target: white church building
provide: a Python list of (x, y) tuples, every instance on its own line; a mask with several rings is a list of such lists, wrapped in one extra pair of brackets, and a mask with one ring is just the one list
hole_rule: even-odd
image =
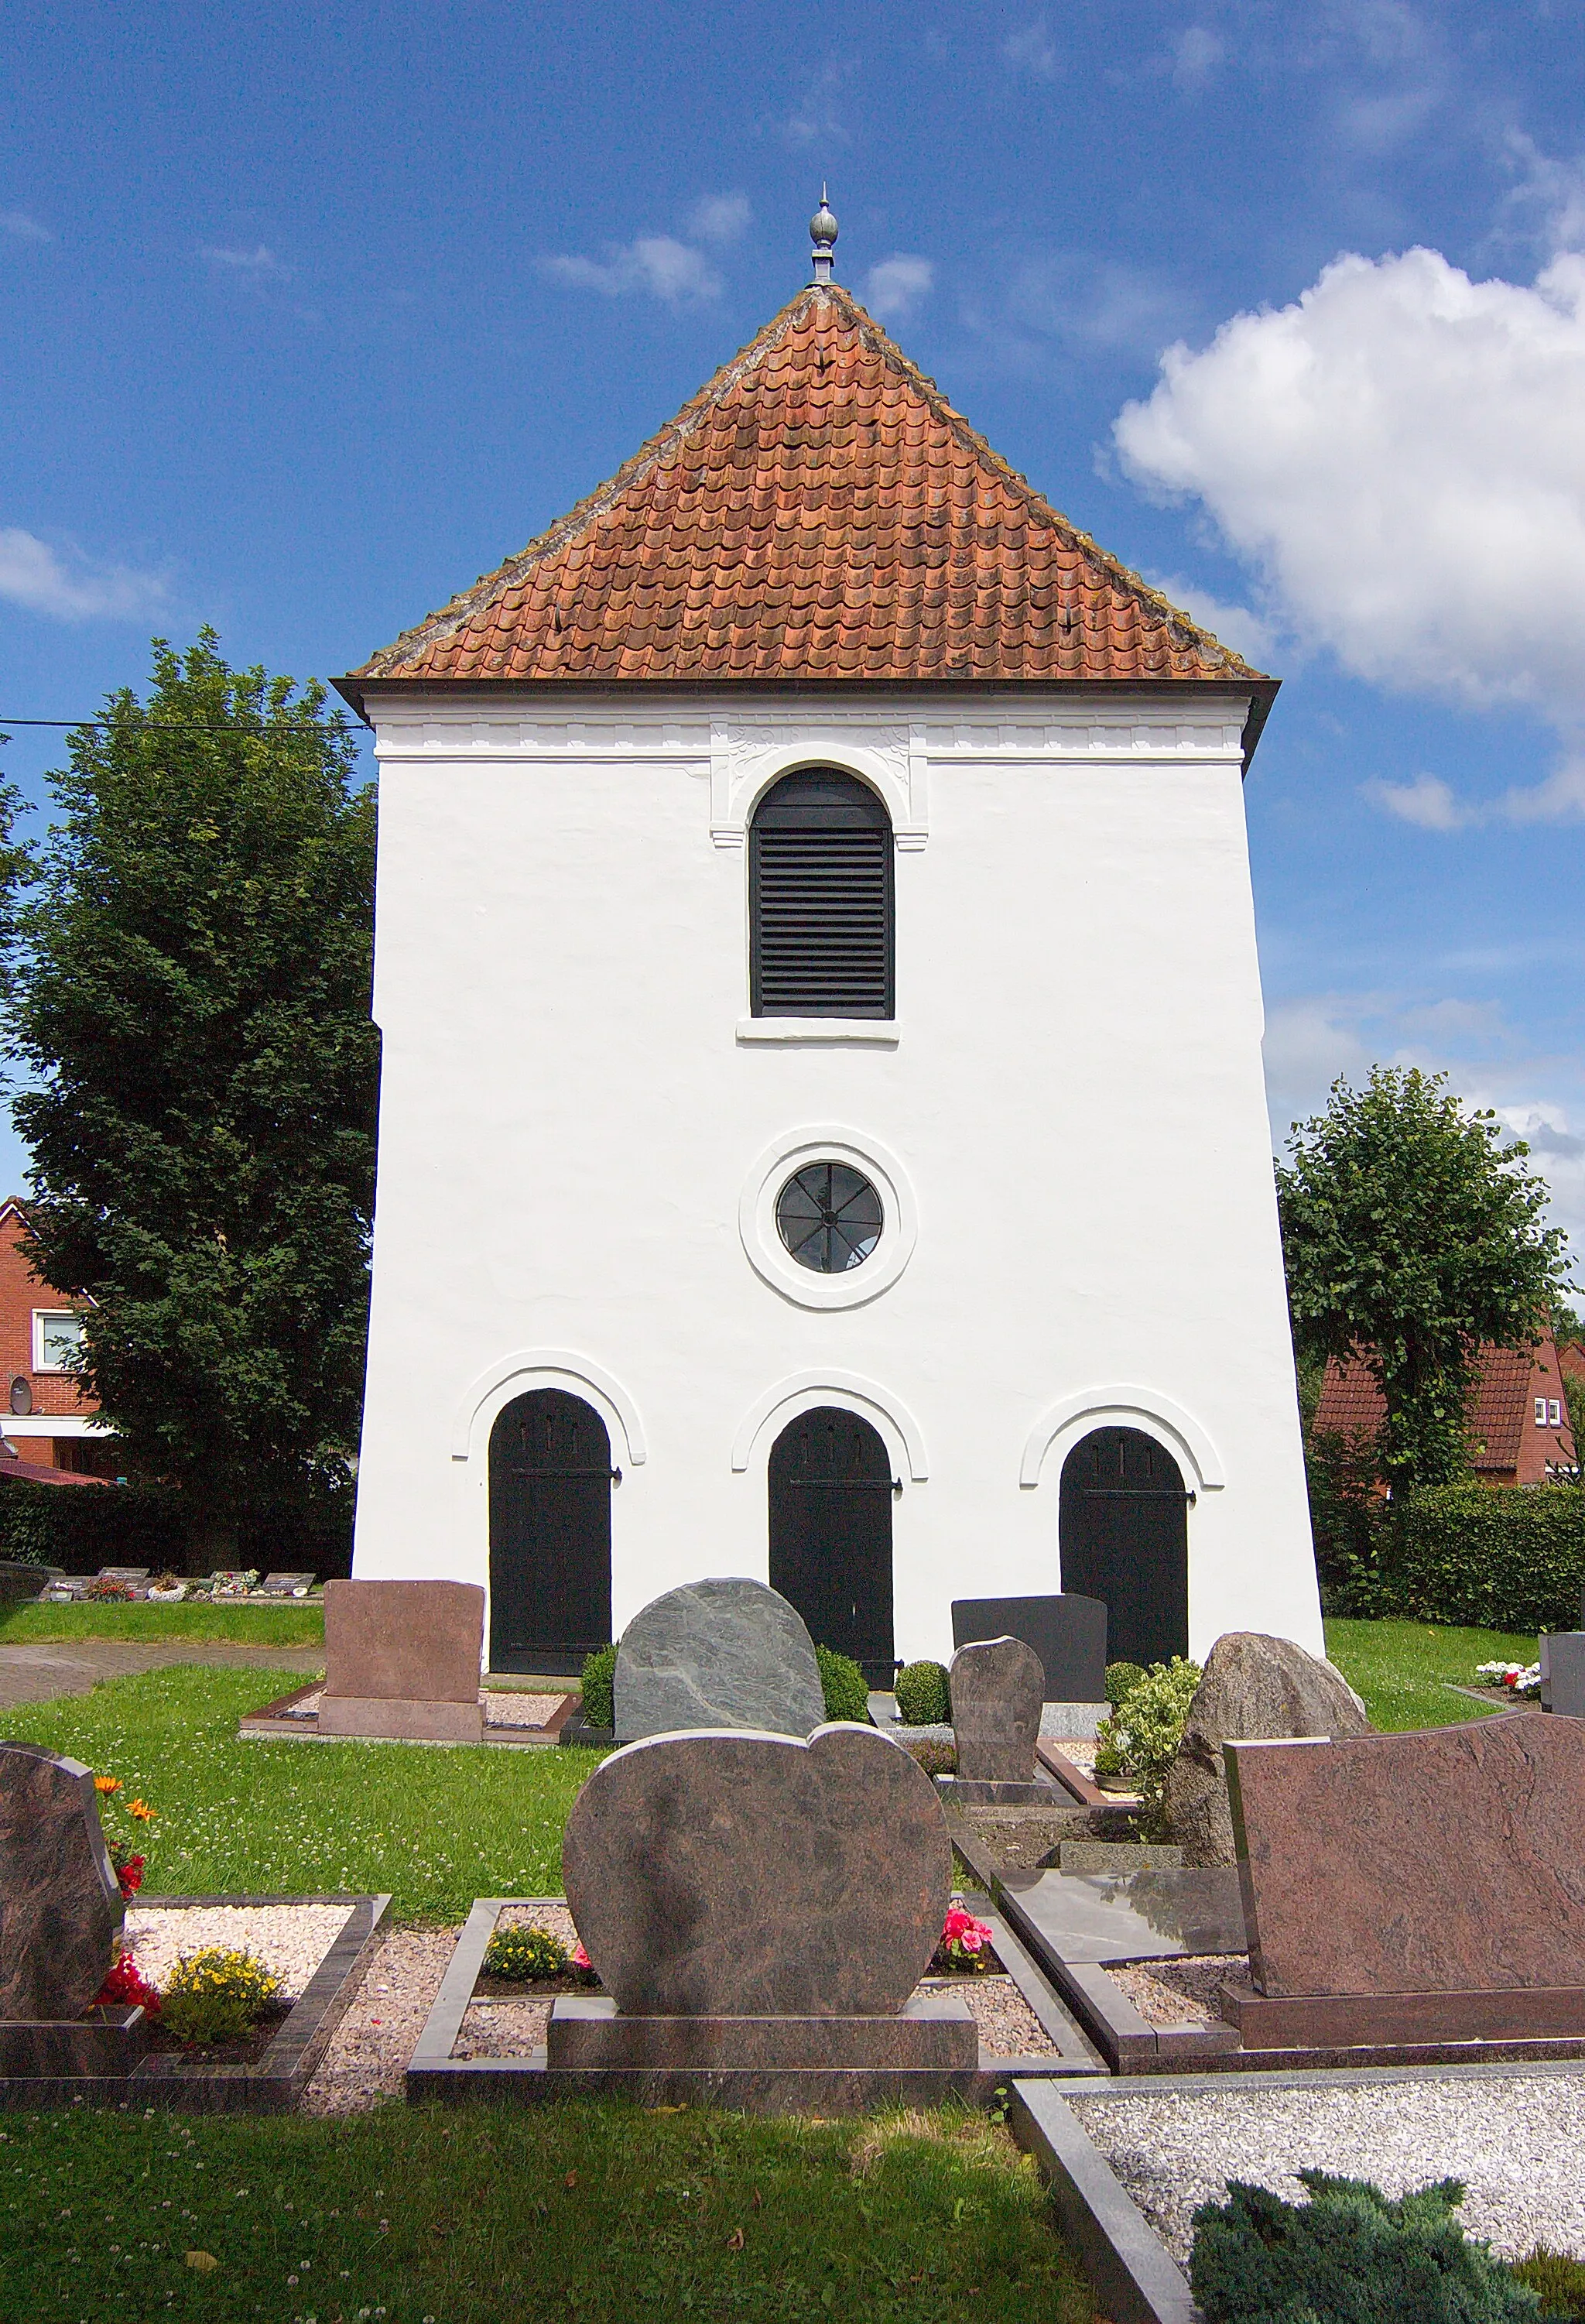
[(526, 549), (341, 682), (376, 734), (381, 790), (374, 1007), (384, 1045), (373, 1305), (354, 1569), (358, 1577), (455, 1577), (485, 1585), (490, 1667), (567, 1674), (661, 1590), (713, 1572), (765, 1578), (877, 1680), (898, 1659), (951, 1656), (954, 1598), (1076, 1591), (1107, 1600), (1112, 1659), (1203, 1652), (1228, 1628), (1269, 1630), (1322, 1651), (1261, 1067), (1262, 1012), (1241, 780), (1276, 689), (1057, 513), (985, 443), (830, 275), (834, 220), (816, 219), (816, 278), (616, 475)]

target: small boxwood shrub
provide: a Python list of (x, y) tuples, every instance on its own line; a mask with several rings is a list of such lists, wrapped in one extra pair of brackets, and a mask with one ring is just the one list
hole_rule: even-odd
[(1192, 1699), (1203, 1674), (1199, 1665), (1178, 1656), (1167, 1664), (1152, 1665), (1128, 1692), (1120, 1706), (1099, 1726), (1095, 1765), (1098, 1777), (1128, 1779), (1141, 1799), (1138, 1821), (1142, 1836), (1152, 1840), (1166, 1838), (1164, 1800), (1166, 1775), (1177, 1754)]
[(582, 1674), (582, 1716), (585, 1724), (595, 1729), (612, 1729), (614, 1726), (613, 1687), (617, 1646), (613, 1644), (599, 1648), (585, 1659)]
[(1581, 1580), (1585, 1577), (1585, 1488), (1566, 1485), (1495, 1489), (1461, 1482), (1417, 1492), (1399, 1513), (1393, 1557), (1394, 1578), (1405, 1611), (1419, 1618), (1453, 1625), (1522, 1632), (1580, 1628)]
[(923, 1659), (908, 1665), (896, 1677), (895, 1696), (901, 1722), (909, 1725), (926, 1725), (950, 1722), (951, 1715), (947, 1669), (937, 1662)]
[(816, 1645), (815, 1649), (823, 1687), (826, 1720), (871, 1724), (868, 1701), (868, 1688), (861, 1668), (855, 1660), (824, 1646)]
[(1114, 1711), (1120, 1709), (1134, 1688), (1144, 1679), (1146, 1674), (1143, 1667), (1129, 1661), (1119, 1661), (1107, 1665), (1105, 1678), (1105, 1694), (1107, 1702)]
[(490, 1939), (482, 1965), (486, 1974), (502, 1979), (524, 1982), (565, 1977), (572, 1967), (569, 1949), (550, 1932), (536, 1925), (497, 1927)]
[(1391, 2201), (1375, 2185), (1307, 2170), (1297, 2174), (1311, 2194), (1308, 2204), (1293, 2205), (1263, 2188), (1231, 2181), (1227, 2204), (1204, 2203), (1196, 2210), (1190, 2273), (1193, 2291), (1210, 2324), (1501, 2324), (1540, 2315), (1540, 2299), (1480, 2243), (1464, 2237), (1455, 2215), (1464, 2190), (1456, 2181), (1442, 2181)]
[(207, 2046), (244, 2041), (281, 2001), (281, 1981), (255, 1957), (239, 1950), (210, 1946), (180, 1960), (161, 2001), (161, 2024), (186, 2044)]

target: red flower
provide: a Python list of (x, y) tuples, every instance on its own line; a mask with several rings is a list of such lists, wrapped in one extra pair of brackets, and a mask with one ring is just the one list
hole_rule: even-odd
[(587, 1953), (582, 1943), (578, 1941), (573, 1949), (571, 1956), (574, 1965), (582, 1969), (587, 1969), (592, 1966)]
[(118, 1883), (123, 1898), (127, 1900), (136, 1894), (143, 1885), (146, 1858), (141, 1855), (132, 1855), (117, 1869)]
[(141, 1975), (132, 1953), (123, 1953), (118, 1958), (105, 1980), (93, 2006), (142, 2006), (150, 2019), (159, 2015), (161, 2008), (161, 1997), (156, 1988)]

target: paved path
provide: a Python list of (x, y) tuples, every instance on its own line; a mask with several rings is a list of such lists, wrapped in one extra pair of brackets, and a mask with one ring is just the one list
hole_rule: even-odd
[(245, 1646), (226, 1642), (179, 1641), (140, 1642), (85, 1639), (46, 1643), (0, 1645), (0, 1711), (19, 1704), (87, 1692), (99, 1682), (179, 1664), (265, 1670), (288, 1670), (309, 1677), (324, 1670), (324, 1647), (296, 1648)]

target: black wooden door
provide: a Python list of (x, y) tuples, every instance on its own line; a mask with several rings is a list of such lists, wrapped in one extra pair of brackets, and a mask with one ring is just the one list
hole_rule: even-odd
[(612, 1464), (608, 1432), (599, 1416), (586, 1402), (561, 1390), (541, 1389), (516, 1397), (496, 1418), (490, 1439), (491, 1668), (576, 1675), (587, 1654), (610, 1641), (612, 1633), (611, 1529)]
[(858, 1660), (871, 1685), (889, 1686), (893, 1677), (892, 1480), (890, 1460), (878, 1432), (855, 1415), (839, 1408), (820, 1408), (795, 1419), (775, 1442), (769, 1462), (769, 1582), (797, 1610), (816, 1642)]
[(1066, 1458), (1062, 1471), (1058, 1515), (1062, 1590), (1101, 1599), (1108, 1607), (1107, 1658), (1147, 1665), (1188, 1654), (1187, 1498), (1176, 1461), (1155, 1439), (1138, 1430), (1108, 1426), (1089, 1434)]

